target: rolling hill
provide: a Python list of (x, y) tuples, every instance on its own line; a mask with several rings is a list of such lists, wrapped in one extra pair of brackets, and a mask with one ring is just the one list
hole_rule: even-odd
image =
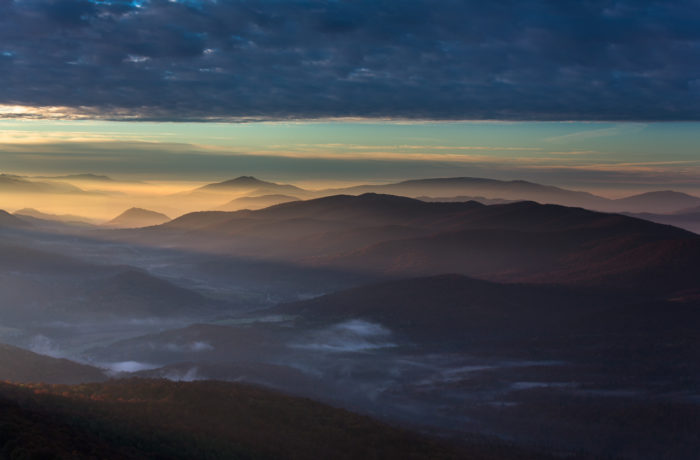
[(670, 225), (690, 231), (700, 235), (700, 207), (696, 208), (690, 208), (686, 211), (680, 211), (670, 214), (636, 213), (624, 213), (627, 215), (638, 218), (643, 219), (662, 224)]
[(700, 198), (680, 192), (672, 191), (654, 191), (614, 200), (608, 209), (619, 212), (663, 214), (668, 214), (676, 212), (696, 206), (700, 206)]
[(87, 385), (35, 385), (20, 387), (0, 383), (0, 446), (8, 457), (86, 459), (91, 458), (120, 459), (127, 458), (212, 459), (251, 458), (310, 459), (324, 458), (443, 459), (471, 458), (481, 460), (551, 458), (545, 454), (527, 451), (502, 443), (480, 438), (458, 445), (389, 426), (371, 419), (305, 399), (288, 396), (272, 391), (241, 384), (218, 382), (170, 382), (162, 380), (134, 379)]
[(30, 223), (7, 212), (3, 210), (0, 210), (0, 228), (12, 229), (24, 228), (31, 227)]
[(30, 351), (4, 344), (0, 344), (0, 380), (21, 383), (36, 383), (73, 384), (91, 382), (99, 382), (107, 380), (107, 376), (100, 369), (64, 359), (59, 359), (34, 353)]
[(138, 228), (159, 225), (172, 220), (164, 214), (153, 211), (140, 208), (132, 207), (111, 220), (102, 225), (115, 228)]
[(363, 185), (347, 188), (326, 190), (321, 193), (325, 195), (374, 193), (400, 195), (411, 197), (428, 196), (432, 197), (469, 196), (481, 196), (486, 198), (525, 201), (532, 201), (590, 208), (594, 208), (605, 204), (607, 199), (585, 192), (572, 191), (556, 187), (543, 185), (521, 180), (505, 181), (491, 179), (468, 177), (456, 177), (454, 178), (444, 178), (409, 180), (397, 183), (378, 185)]
[(277, 194), (272, 195), (248, 196), (234, 199), (223, 205), (215, 209), (218, 211), (235, 211), (243, 209), (248, 209), (253, 210), (260, 209), (279, 204), (292, 201), (298, 201), (299, 199), (293, 196)]
[(67, 214), (55, 214), (45, 213), (32, 208), (23, 208), (14, 212), (13, 215), (23, 217), (28, 217), (45, 221), (54, 221), (66, 223), (87, 224), (94, 224), (98, 221), (87, 217)]
[(298, 195), (307, 196), (308, 192), (296, 186), (285, 184), (279, 184), (271, 182), (263, 181), (251, 176), (241, 176), (233, 179), (206, 185), (195, 190), (190, 193), (220, 193), (245, 194), (248, 196), (256, 196), (276, 194), (291, 195)]
[(454, 178), (444, 178), (409, 180), (397, 183), (377, 185), (363, 185), (339, 189), (324, 190), (318, 193), (323, 195), (376, 193), (398, 195), (433, 200), (438, 197), (445, 201), (453, 201), (457, 197), (481, 197), (476, 201), (483, 201), (487, 204), (492, 204), (494, 200), (507, 201), (533, 201), (543, 204), (555, 204), (578, 207), (607, 212), (632, 212), (669, 213), (700, 204), (700, 198), (676, 191), (654, 191), (619, 199), (609, 199), (586, 192), (574, 191), (558, 187), (544, 185), (521, 180), (505, 181), (491, 179), (467, 177), (456, 177)]
[(358, 196), (340, 195), (311, 200), (286, 203), (255, 211), (192, 213), (135, 235), (146, 240), (227, 253), (232, 255), (280, 260), (306, 265), (372, 273), (379, 276), (420, 276), (455, 273), (493, 280), (515, 282), (557, 283), (665, 291), (697, 287), (700, 237), (680, 229), (626, 216), (589, 211), (584, 209), (524, 202), (487, 206), (476, 202), (454, 203), (432, 203), (390, 195), (365, 194)]
[(68, 184), (60, 183), (36, 181), (30, 180), (17, 176), (4, 174), (0, 174), (0, 193), (15, 193), (38, 194), (81, 194), (88, 193), (79, 188)]

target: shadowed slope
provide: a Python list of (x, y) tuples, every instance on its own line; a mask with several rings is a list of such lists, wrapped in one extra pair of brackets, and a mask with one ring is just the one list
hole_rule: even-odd
[(164, 214), (140, 208), (132, 207), (113, 219), (104, 224), (106, 226), (118, 228), (134, 228), (145, 227), (163, 224), (164, 223), (170, 221), (170, 218)]
[(600, 285), (664, 292), (697, 286), (699, 271), (700, 237), (684, 230), (622, 215), (601, 213), (583, 209), (526, 202), (487, 206), (476, 202), (454, 203), (432, 203), (389, 195), (366, 194), (358, 196), (342, 195), (282, 204), (255, 211), (193, 213), (137, 235), (154, 241), (169, 238), (168, 243), (208, 250), (225, 251), (232, 255), (283, 260), (316, 266), (372, 273), (376, 275), (409, 276), (457, 273), (493, 280)]
[(472, 458), (476, 460), (533, 459), (543, 457), (501, 444), (479, 441), (460, 447), (391, 427), (371, 419), (305, 399), (286, 396), (276, 392), (239, 384), (216, 382), (177, 383), (160, 380), (132, 380), (76, 386), (33, 386), (27, 389), (0, 384), (0, 422), (4, 428), (0, 435), (0, 445), (14, 457), (35, 452), (53, 458), (115, 458), (229, 459), (233, 458), (346, 459), (369, 458), (404, 459), (445, 459)]
[(34, 353), (23, 349), (0, 343), (0, 380), (22, 383), (34, 382), (39, 383), (57, 383), (70, 384), (88, 382), (99, 382), (108, 379), (100, 369), (64, 359), (59, 359)]

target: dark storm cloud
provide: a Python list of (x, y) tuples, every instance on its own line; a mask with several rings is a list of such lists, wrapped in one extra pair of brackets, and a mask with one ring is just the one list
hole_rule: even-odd
[(0, 0), (0, 104), (74, 107), (94, 116), (163, 119), (245, 118), (386, 117), (442, 119), (639, 120), (700, 120), (700, 3), (696, 1), (504, 1), (496, 2), (441, 0), (274, 1), (176, 1)]

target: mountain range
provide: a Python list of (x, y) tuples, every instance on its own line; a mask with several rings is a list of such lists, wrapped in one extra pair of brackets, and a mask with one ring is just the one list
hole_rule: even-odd
[(456, 273), (492, 280), (515, 282), (562, 283), (577, 285), (606, 285), (664, 291), (696, 286), (700, 248), (700, 237), (687, 231), (626, 216), (589, 211), (584, 209), (524, 202), (488, 206), (476, 202), (456, 203), (429, 203), (409, 198), (387, 195), (365, 194), (358, 196), (343, 195), (286, 203), (255, 211), (221, 212), (203, 212), (188, 214), (162, 225), (132, 234), (133, 240), (223, 252), (231, 255), (288, 261), (298, 264), (374, 273), (383, 276), (414, 276), (448, 273)]
[(207, 185), (191, 193), (218, 192), (244, 194), (251, 197), (272, 194), (292, 195), (306, 199), (340, 194), (355, 195), (370, 193), (398, 195), (434, 201), (441, 198), (447, 201), (455, 201), (455, 197), (462, 197), (464, 202), (471, 198), (491, 204), (495, 204), (494, 200), (505, 201), (533, 201), (544, 204), (556, 204), (579, 207), (606, 212), (630, 212), (671, 213), (687, 208), (700, 205), (700, 198), (680, 192), (672, 191), (654, 191), (617, 199), (609, 199), (586, 192), (577, 191), (520, 180), (505, 181), (492, 179), (468, 177), (440, 178), (409, 180), (396, 183), (367, 185), (319, 190), (305, 190), (292, 185), (268, 182), (249, 176), (242, 176), (235, 179)]
[(40, 194), (81, 194), (88, 193), (81, 189), (72, 185), (63, 183), (28, 180), (19, 176), (0, 174), (0, 193), (17, 193)]

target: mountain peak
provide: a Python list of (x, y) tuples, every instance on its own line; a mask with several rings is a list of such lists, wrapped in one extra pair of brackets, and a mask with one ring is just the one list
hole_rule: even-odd
[(136, 228), (157, 225), (167, 222), (171, 220), (167, 215), (146, 209), (136, 207), (132, 207), (119, 215), (105, 224), (107, 226), (121, 228)]
[(247, 183), (262, 183), (264, 182), (258, 179), (253, 176), (240, 176), (236, 178), (225, 182)]
[(203, 189), (232, 188), (251, 188), (265, 186), (273, 186), (278, 185), (270, 182), (263, 181), (252, 176), (239, 176), (239, 177), (232, 179), (220, 182), (209, 184), (200, 188)]
[(291, 185), (264, 181), (252, 176), (239, 176), (239, 177), (225, 181), (206, 185), (195, 190), (195, 192), (201, 191), (232, 192), (244, 192), (252, 196), (261, 195), (265, 195), (277, 193), (291, 194), (298, 193), (304, 193), (305, 191), (295, 186)]

